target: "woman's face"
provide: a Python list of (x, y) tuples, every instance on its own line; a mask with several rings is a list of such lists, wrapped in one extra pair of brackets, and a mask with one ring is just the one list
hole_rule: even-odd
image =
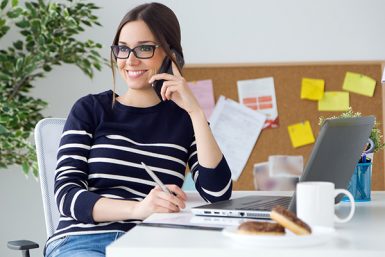
[[(156, 74), (160, 67), (166, 55), (164, 51), (161, 47), (155, 49), (153, 57), (146, 59), (141, 59), (136, 57), (133, 52), (130, 53), (128, 59), (117, 59), (117, 63), (120, 74), (128, 86), (133, 89), (145, 89), (151, 87), (148, 82), (152, 75)], [(124, 25), (120, 32), (118, 45), (126, 46), (132, 49), (138, 46), (145, 45), (157, 45), (159, 44), (145, 22), (141, 20), (129, 22)]]

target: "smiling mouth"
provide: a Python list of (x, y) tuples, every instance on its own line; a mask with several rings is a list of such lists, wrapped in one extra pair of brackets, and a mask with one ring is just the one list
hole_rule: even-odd
[(141, 76), (148, 71), (146, 70), (128, 70), (127, 73), (130, 78), (137, 78)]

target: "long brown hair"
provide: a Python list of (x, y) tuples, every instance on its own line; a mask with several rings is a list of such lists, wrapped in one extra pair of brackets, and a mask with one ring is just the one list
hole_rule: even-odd
[[(118, 43), (121, 30), (126, 23), (133, 21), (141, 20), (144, 21), (159, 43), (160, 47), (162, 47), (166, 54), (176, 65), (181, 73), (182, 71), (180, 66), (172, 53), (171, 49), (176, 50), (183, 58), (183, 53), (181, 43), (181, 34), (179, 22), (175, 14), (171, 9), (164, 5), (159, 3), (147, 3), (138, 6), (128, 12), (121, 21), (117, 29), (112, 45), (117, 45)], [(116, 60), (111, 50), (110, 59), (114, 85), (113, 94), (113, 105), (115, 101), (115, 70)]]

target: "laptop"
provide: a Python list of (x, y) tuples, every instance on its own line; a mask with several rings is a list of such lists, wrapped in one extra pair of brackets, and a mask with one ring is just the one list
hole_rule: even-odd
[[(354, 171), (356, 165), (365, 147), (376, 119), (372, 116), (365, 117), (327, 119), (322, 126), (306, 166), (299, 181), (324, 181), (333, 182), (336, 188), (347, 188)], [(193, 215), (236, 217), (266, 219), (270, 219), (270, 212), (273, 207), (280, 204), (294, 212), (296, 211), (295, 193), (291, 197), (275, 196), (248, 196), (204, 205), (191, 208)], [(335, 200), (337, 204), (343, 197), (339, 196)]]

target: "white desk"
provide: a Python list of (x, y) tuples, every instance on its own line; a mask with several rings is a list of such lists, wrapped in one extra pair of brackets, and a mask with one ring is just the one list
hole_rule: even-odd
[[(372, 202), (356, 203), (356, 211), (352, 220), (348, 223), (336, 225), (336, 235), (334, 239), (323, 245), (300, 248), (279, 248), (247, 247), (237, 244), (228, 237), (223, 236), (221, 232), (215, 231), (180, 229), (152, 227), (143, 227), (139, 226), (134, 228), (119, 239), (107, 247), (107, 257), (139, 256), (196, 257), (202, 256), (219, 257), (236, 257), (240, 256), (244, 257), (253, 256), (293, 256), (297, 257), (301, 256), (308, 257), (325, 256), (329, 257), (334, 256), (358, 256), (362, 257), (375, 256), (384, 256), (385, 252), (385, 192), (372, 192)], [(187, 208), (205, 203), (193, 192), (187, 194), (189, 198)], [(240, 191), (232, 193), (234, 198), (248, 194), (261, 194), (261, 192), (255, 192)], [(341, 203), (337, 209), (343, 213), (347, 213), (349, 208), (347, 203)], [(270, 193), (276, 195), (279, 193)]]

